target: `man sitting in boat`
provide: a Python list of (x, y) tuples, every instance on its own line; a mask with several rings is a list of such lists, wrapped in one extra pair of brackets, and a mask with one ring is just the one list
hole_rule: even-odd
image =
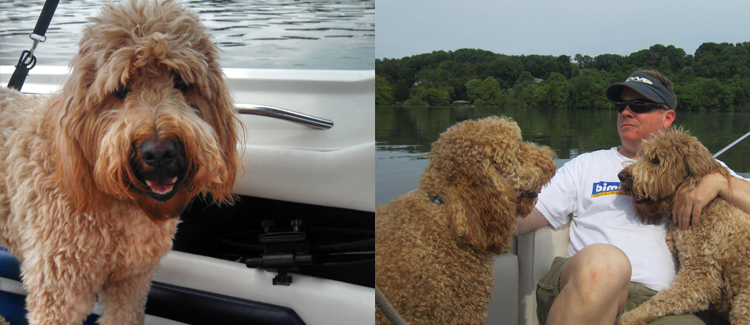
[[(570, 222), (570, 241), (566, 258), (556, 257), (548, 273), (542, 276), (537, 283), (537, 313), (540, 324), (613, 324), (621, 313), (634, 308), (661, 290), (670, 286), (676, 274), (678, 264), (665, 243), (666, 231), (665, 223), (658, 225), (647, 225), (638, 220), (632, 197), (620, 195), (618, 174), (626, 163), (634, 160), (640, 143), (654, 132), (665, 131), (675, 119), (676, 96), (668, 79), (655, 71), (643, 70), (634, 72), (625, 82), (611, 84), (606, 91), (607, 97), (617, 103), (618, 116), (617, 126), (622, 145), (611, 149), (582, 154), (561, 167), (548, 186), (542, 190), (535, 208), (527, 217), (518, 219), (518, 233), (523, 234), (550, 225), (556, 229)], [(718, 195), (745, 211), (750, 213), (750, 184), (732, 172), (734, 178), (729, 181), (717, 173), (704, 178), (696, 189), (687, 194), (686, 205), (674, 207), (674, 218), (682, 229), (697, 225), (702, 208)], [(666, 316), (656, 322), (660, 324), (705, 324), (695, 315)]]

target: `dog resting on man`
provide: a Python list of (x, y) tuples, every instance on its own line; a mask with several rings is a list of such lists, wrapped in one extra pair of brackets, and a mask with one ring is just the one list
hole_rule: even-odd
[(678, 204), (707, 174), (718, 173), (727, 179), (732, 178), (728, 169), (721, 165), (698, 140), (682, 130), (673, 128), (666, 132), (653, 135), (651, 139), (644, 141), (638, 152), (638, 162), (626, 167), (618, 176), (621, 180), (621, 190), (627, 195), (632, 195), (640, 218), (644, 222), (658, 224), (667, 218), (667, 245), (679, 261), (679, 270), (671, 286), (661, 291), (635, 309), (623, 314), (618, 324), (646, 324), (664, 315), (677, 315), (709, 309), (709, 304), (715, 312), (729, 319), (732, 324), (750, 324), (750, 239), (750, 215), (726, 201), (720, 196), (711, 201), (702, 212), (699, 225), (682, 230), (672, 220), (673, 205)]
[(71, 74), (61, 90), (49, 96), (24, 95), (14, 90), (0, 87), (0, 244), (20, 260), (24, 287), (29, 292), (26, 300), (29, 324), (81, 324), (97, 301), (104, 310), (98, 324), (142, 324), (148, 290), (158, 262), (170, 249), (180, 214), (195, 196), (200, 195), (217, 203), (232, 203), (235, 175), (240, 164), (237, 146), (240, 125), (218, 62), (218, 50), (195, 14), (173, 1), (138, 1), (105, 5), (100, 16), (84, 29), (79, 51), (71, 63)]

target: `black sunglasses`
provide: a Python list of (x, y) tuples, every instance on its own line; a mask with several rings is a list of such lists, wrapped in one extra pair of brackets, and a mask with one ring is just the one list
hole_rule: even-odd
[(635, 99), (636, 100), (624, 101), (620, 101), (616, 102), (616, 108), (619, 114), (623, 112), (627, 106), (630, 106), (631, 111), (635, 113), (644, 113), (649, 112), (655, 109), (664, 109), (662, 104)]

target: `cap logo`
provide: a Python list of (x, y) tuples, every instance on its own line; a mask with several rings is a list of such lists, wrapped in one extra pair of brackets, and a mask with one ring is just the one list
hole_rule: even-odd
[(648, 79), (636, 76), (631, 76), (626, 79), (625, 82), (627, 82), (631, 81), (645, 83), (651, 85), (653, 85), (653, 83), (649, 80)]

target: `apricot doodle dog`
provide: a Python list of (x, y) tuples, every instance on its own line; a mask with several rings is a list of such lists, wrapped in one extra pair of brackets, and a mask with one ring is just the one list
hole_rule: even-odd
[[(432, 146), (429, 165), (420, 177), (419, 189), (376, 209), (376, 284), (397, 312), (410, 324), (482, 324), (486, 316), (486, 309), (493, 287), (493, 257), (509, 250), (517, 216), (525, 216), (532, 210), (541, 187), (549, 181), (557, 169), (552, 159), (554, 154), (549, 148), (523, 142), (520, 130), (516, 123), (506, 118), (491, 117), (476, 121), (464, 121), (446, 130)], [(389, 324), (379, 309), (376, 313), (376, 324)]]
[(240, 162), (237, 148), (239, 125), (218, 61), (217, 50), (197, 16), (172, 1), (156, 2), (134, 1), (119, 5), (105, 5), (100, 16), (84, 29), (79, 52), (71, 63), (72, 71), (62, 90), (48, 97), (24, 95), (14, 90), (0, 87), (0, 243), (20, 260), (24, 287), (29, 293), (26, 300), (30, 324), (81, 324), (97, 299), (104, 310), (98, 324), (142, 324), (147, 293), (159, 259), (170, 250), (179, 216), (193, 197), (200, 194), (220, 203), (232, 203), (232, 188)]
[(644, 324), (666, 315), (679, 315), (708, 309), (710, 304), (715, 311), (728, 318), (732, 324), (750, 324), (750, 239), (750, 216), (720, 197), (710, 202), (702, 212), (698, 226), (682, 230), (672, 221), (672, 206), (699, 183), (702, 177), (715, 171), (726, 177), (731, 177), (728, 170), (713, 158), (709, 152), (698, 140), (679, 129), (672, 129), (664, 133), (659, 134), (644, 142), (639, 150), (637, 163), (626, 167), (619, 175), (624, 193), (633, 196), (641, 221), (656, 224), (667, 221), (667, 245), (679, 261), (679, 270), (671, 286), (659, 292), (637, 308), (625, 313), (618, 324)]

